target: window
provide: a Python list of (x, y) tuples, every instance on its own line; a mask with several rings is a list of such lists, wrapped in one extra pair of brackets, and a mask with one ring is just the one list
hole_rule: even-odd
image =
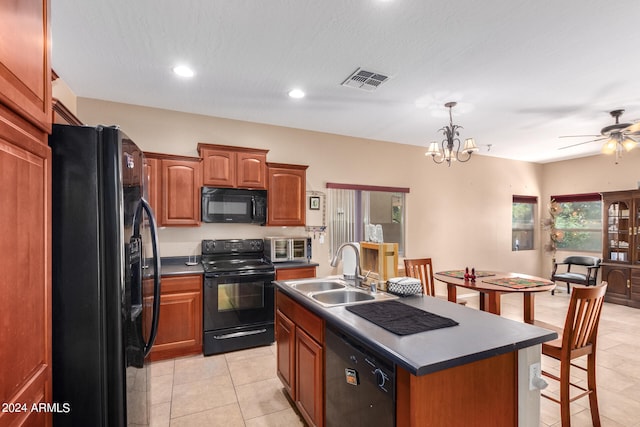
[(520, 196), (514, 195), (512, 202), (512, 251), (527, 250), (534, 250), (534, 222), (537, 203), (537, 197), (533, 196)]
[(557, 250), (570, 251), (601, 252), (602, 248), (602, 203), (600, 194), (592, 193), (588, 194), (566, 195), (552, 196), (552, 202), (555, 212), (555, 226), (557, 238), (556, 246)]
[(330, 256), (334, 254), (339, 246), (345, 242), (365, 240), (365, 227), (370, 224), (382, 225), (384, 242), (397, 243), (400, 257), (404, 254), (405, 218), (405, 194), (409, 192), (409, 188), (381, 187), (331, 183), (327, 183), (329, 199), (329, 222)]

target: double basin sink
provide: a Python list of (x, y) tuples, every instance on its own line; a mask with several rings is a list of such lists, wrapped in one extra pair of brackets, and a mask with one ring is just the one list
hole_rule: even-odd
[(367, 290), (353, 286), (352, 282), (347, 281), (341, 278), (324, 278), (297, 280), (284, 282), (290, 287), (323, 306), (328, 307), (389, 300), (396, 299), (399, 297), (383, 292), (371, 292)]

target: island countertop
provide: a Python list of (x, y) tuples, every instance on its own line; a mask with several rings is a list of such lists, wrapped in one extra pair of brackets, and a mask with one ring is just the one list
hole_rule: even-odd
[(326, 323), (361, 341), (413, 375), (419, 376), (530, 347), (557, 338), (556, 332), (498, 316), (436, 298), (418, 295), (397, 299), (403, 303), (442, 316), (455, 320), (460, 325), (403, 336), (396, 335), (347, 310), (345, 306), (324, 307), (292, 288), (283, 281), (275, 281), (277, 288), (300, 304), (324, 319)]

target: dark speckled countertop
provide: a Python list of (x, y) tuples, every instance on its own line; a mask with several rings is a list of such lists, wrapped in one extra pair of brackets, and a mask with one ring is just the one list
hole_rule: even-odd
[(298, 261), (291, 261), (287, 262), (275, 262), (274, 265), (275, 269), (288, 269), (292, 268), (311, 267), (318, 267), (319, 265), (320, 264), (314, 262)]
[(558, 334), (548, 330), (449, 302), (439, 298), (416, 296), (401, 298), (397, 301), (455, 320), (460, 325), (404, 336), (396, 335), (346, 310), (345, 305), (326, 308), (316, 303), (281, 281), (275, 281), (276, 287), (313, 312), (324, 318), (327, 323), (360, 340), (392, 361), (414, 375), (423, 375), (525, 348), (555, 339)]
[(189, 261), (189, 257), (171, 257), (161, 258), (161, 271), (163, 276), (195, 274), (205, 274), (199, 257), (197, 256), (195, 265), (186, 265)]

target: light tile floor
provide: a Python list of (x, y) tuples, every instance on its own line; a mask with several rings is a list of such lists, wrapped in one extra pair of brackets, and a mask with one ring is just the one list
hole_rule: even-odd
[[(305, 425), (286, 397), (276, 374), (275, 345), (207, 357), (197, 356), (153, 363), (151, 369), (152, 426), (174, 427), (223, 426), (227, 427), (240, 426), (252, 427), (271, 426), (285, 427)], [(640, 309), (605, 303), (600, 324), (597, 360), (598, 395), (602, 427), (640, 427)], [(545, 293), (536, 296), (536, 318), (559, 326), (563, 325), (569, 298), (565, 292), (557, 291), (555, 296)], [(560, 413), (558, 405), (544, 398), (541, 401), (540, 427), (560, 427)], [(592, 426), (587, 397), (571, 404), (572, 427)], [(522, 297), (518, 295), (505, 295), (502, 299), (502, 316), (522, 321)], [(558, 363), (543, 357), (543, 369), (557, 370)], [(584, 381), (586, 377), (582, 371), (574, 369), (575, 381)], [(478, 297), (469, 296), (468, 307), (478, 308)], [(557, 385), (549, 379), (549, 391), (557, 391)]]

